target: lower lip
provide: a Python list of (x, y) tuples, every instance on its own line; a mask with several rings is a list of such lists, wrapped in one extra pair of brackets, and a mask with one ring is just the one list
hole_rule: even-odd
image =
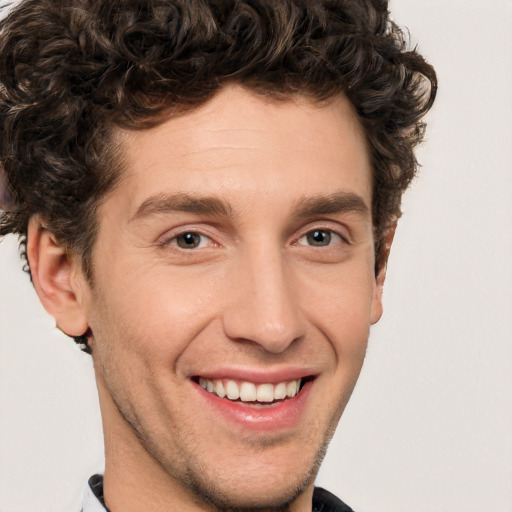
[(293, 398), (289, 398), (275, 405), (267, 407), (257, 408), (227, 399), (220, 398), (216, 395), (205, 390), (197, 384), (194, 383), (197, 390), (202, 400), (206, 402), (207, 406), (213, 409), (216, 413), (221, 415), (229, 421), (236, 423), (247, 429), (266, 431), (288, 429), (292, 428), (298, 425), (303, 415), (313, 382), (308, 380), (304, 385), (299, 393)]

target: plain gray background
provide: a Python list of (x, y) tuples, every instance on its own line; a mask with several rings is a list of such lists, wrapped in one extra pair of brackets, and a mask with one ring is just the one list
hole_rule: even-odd
[[(437, 69), (440, 86), (437, 103), (429, 118), (428, 144), (417, 153), (423, 165), (420, 177), (406, 196), (389, 266), (383, 319), (372, 331), (367, 359), (360, 379), (321, 470), (318, 483), (339, 495), (358, 512), (512, 512), (512, 35), (512, 0), (434, 0), (426, 1), (392, 0), (390, 6), (396, 20), (410, 29), (414, 41)], [(79, 508), (81, 490), (90, 474), (103, 469), (102, 436), (91, 361), (54, 327), (54, 321), (43, 312), (16, 253), (16, 240), (7, 237), (0, 245), (0, 512), (68, 512)]]

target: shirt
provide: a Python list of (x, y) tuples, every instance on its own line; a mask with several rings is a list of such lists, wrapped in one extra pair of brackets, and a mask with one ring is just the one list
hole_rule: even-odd
[[(84, 492), (83, 501), (81, 512), (109, 512), (104, 503), (103, 494), (103, 479), (102, 475), (95, 475), (90, 478), (87, 486)], [(314, 489), (312, 512), (355, 512), (330, 492), (318, 487)]]

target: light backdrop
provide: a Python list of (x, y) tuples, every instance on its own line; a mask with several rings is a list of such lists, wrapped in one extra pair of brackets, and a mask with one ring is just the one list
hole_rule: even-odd
[[(333, 491), (359, 512), (510, 512), (512, 508), (512, 30), (512, 0), (434, 0), (426, 1), (392, 0), (390, 6), (396, 20), (411, 31), (413, 41), (436, 67), (440, 83), (437, 103), (429, 118), (428, 144), (417, 154), (423, 166), (419, 179), (405, 196), (403, 212), (391, 255), (385, 293), (385, 315), (372, 332), (364, 370), (321, 470), (317, 483)], [(101, 427), (91, 362), (70, 340), (54, 328), (54, 322), (43, 312), (16, 252), (16, 240), (9, 236), (0, 245), (0, 512), (67, 512), (79, 509), (81, 491), (88, 477), (103, 466)]]

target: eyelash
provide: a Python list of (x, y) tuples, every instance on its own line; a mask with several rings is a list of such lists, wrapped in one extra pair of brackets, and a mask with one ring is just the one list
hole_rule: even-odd
[[(340, 244), (349, 244), (347, 238), (335, 231), (331, 229), (325, 228), (316, 228), (309, 230), (300, 237), (298, 238), (297, 243), (299, 245), (307, 246), (322, 249), (320, 248), (325, 248)], [(301, 240), (307, 240), (308, 236), (313, 236), (318, 233), (319, 234), (321, 233), (328, 236), (328, 241), (327, 245), (317, 245), (306, 243), (301, 243)], [(333, 241), (338, 239), (337, 244)]]
[[(189, 229), (173, 235), (169, 237), (162, 240), (161, 245), (164, 246), (174, 246), (177, 250), (184, 251), (191, 251), (195, 249), (204, 249), (209, 243), (213, 242), (211, 237), (197, 230)], [(198, 246), (194, 247), (184, 248), (186, 247), (180, 247), (178, 241), (180, 238), (190, 234), (201, 238)]]
[[(318, 227), (306, 232), (299, 237), (294, 244), (295, 245), (311, 247), (318, 249), (328, 248), (340, 244), (350, 244), (346, 237), (331, 229)], [(196, 249), (205, 249), (213, 240), (211, 237), (197, 230), (189, 229), (176, 234), (170, 237), (164, 239), (161, 243), (162, 246), (172, 246), (181, 251), (192, 251)], [(321, 233), (328, 236), (329, 238), (327, 245), (317, 245), (306, 243), (301, 243), (301, 240), (307, 240), (307, 236), (312, 236), (316, 233)], [(192, 235), (200, 238), (199, 244), (194, 247), (180, 247), (179, 242), (179, 238), (187, 235)], [(338, 239), (338, 243), (330, 243), (334, 240)]]

